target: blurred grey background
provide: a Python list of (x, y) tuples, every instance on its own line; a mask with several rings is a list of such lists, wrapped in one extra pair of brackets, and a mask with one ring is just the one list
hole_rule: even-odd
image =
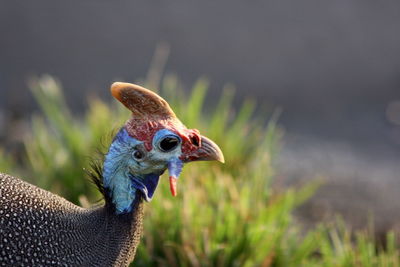
[(400, 1), (349, 0), (323, 1), (318, 0), (242, 1), (231, 0), (211, 1), (178, 0), (174, 1), (103, 1), (99, 0), (73, 1), (53, 1), (49, 0), (27, 1), (0, 1), (0, 141), (9, 143), (14, 137), (11, 121), (28, 119), (37, 108), (27, 88), (27, 76), (48, 73), (60, 79), (66, 91), (68, 104), (78, 112), (84, 110), (88, 92), (96, 90), (102, 98), (107, 99), (109, 84), (116, 79), (133, 81), (146, 76), (157, 44), (166, 43), (170, 48), (170, 55), (165, 70), (179, 74), (188, 89), (198, 77), (205, 75), (211, 82), (211, 95), (218, 95), (226, 81), (237, 86), (237, 102), (248, 96), (257, 99), (264, 110), (282, 109), (280, 123), (286, 132), (279, 162), (279, 182), (296, 184), (322, 175), (328, 182), (310, 202), (301, 209), (300, 215), (306, 222), (329, 218), (329, 214), (338, 211), (355, 226), (364, 226), (370, 213), (374, 213), (379, 228), (395, 227), (400, 217), (400, 33)]

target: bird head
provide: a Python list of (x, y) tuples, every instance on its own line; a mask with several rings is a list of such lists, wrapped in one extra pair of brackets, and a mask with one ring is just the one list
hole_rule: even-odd
[(213, 160), (224, 162), (224, 156), (220, 149), (214, 142), (200, 134), (198, 130), (186, 128), (176, 116), (166, 101), (153, 92), (140, 86), (128, 83), (115, 82), (111, 87), (111, 94), (131, 111), (132, 115), (114, 138), (106, 157), (103, 172), (104, 186), (112, 195), (113, 202), (120, 213), (129, 211), (138, 189), (146, 201), (150, 201), (158, 184), (160, 175), (168, 168), (169, 174), (170, 188), (172, 195), (176, 196), (177, 192), (176, 183), (184, 164), (193, 161), (206, 161)]

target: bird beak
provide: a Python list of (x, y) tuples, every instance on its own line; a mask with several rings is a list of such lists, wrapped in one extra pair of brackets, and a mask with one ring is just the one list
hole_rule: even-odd
[(171, 160), (168, 164), (168, 168), (170, 176), (169, 179), (170, 185), (170, 189), (173, 196), (177, 196), (177, 182), (179, 175), (182, 171), (183, 163), (186, 163), (194, 161), (218, 161), (224, 164), (224, 156), (220, 148), (214, 142), (207, 138), (202, 135), (199, 143), (198, 141), (197, 149), (190, 149), (190, 151), (186, 152), (181, 155), (179, 159), (178, 158)]
[(183, 155), (183, 160), (186, 164), (186, 162), (197, 161), (218, 161), (222, 163), (224, 163), (225, 162), (223, 153), (222, 152), (218, 145), (216, 144), (211, 140), (204, 136), (201, 136), (201, 143), (198, 149), (188, 153), (187, 155)]

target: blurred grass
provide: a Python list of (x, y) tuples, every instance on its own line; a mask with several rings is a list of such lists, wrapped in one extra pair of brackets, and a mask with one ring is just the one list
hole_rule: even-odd
[[(197, 128), (205, 135), (216, 141), (224, 151), (226, 164), (209, 163), (194, 163), (185, 167), (179, 187), (180, 193), (177, 198), (171, 198), (167, 183), (161, 183), (155, 198), (146, 208), (144, 235), (134, 262), (134, 266), (399, 266), (399, 251), (394, 233), (388, 233), (384, 249), (377, 244), (369, 232), (352, 233), (341, 224), (321, 225), (312, 230), (305, 231), (293, 220), (292, 211), (312, 195), (319, 184), (313, 183), (297, 189), (289, 188), (282, 192), (275, 192), (270, 185), (274, 177), (272, 162), (278, 150), (281, 134), (276, 125), (276, 116), (272, 115), (268, 120), (255, 114), (255, 102), (245, 101), (238, 107), (232, 104), (234, 89), (226, 86), (215, 109), (205, 111), (205, 106), (208, 84), (206, 79), (199, 79), (194, 85), (189, 95), (185, 94), (176, 76), (168, 76), (160, 80), (160, 92), (171, 105), (180, 119), (190, 128)], [(0, 171), (21, 174), (30, 181), (44, 188), (58, 193), (77, 204), (83, 195), (93, 202), (101, 197), (85, 176), (85, 170), (99, 147), (107, 146), (110, 132), (121, 126), (131, 114), (115, 101), (108, 104), (93, 96), (89, 97), (88, 110), (82, 118), (72, 115), (65, 102), (61, 85), (49, 75), (30, 81), (32, 92), (42, 111), (40, 115), (32, 116), (30, 133), (24, 140), (25, 150), (22, 163), (18, 163), (0, 149)]]

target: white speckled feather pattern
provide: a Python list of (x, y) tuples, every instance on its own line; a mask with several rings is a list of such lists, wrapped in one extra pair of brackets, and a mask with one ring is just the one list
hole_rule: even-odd
[(0, 174), (0, 266), (128, 266), (133, 259), (142, 233), (143, 203), (139, 195), (138, 200), (134, 205), (133, 211), (129, 214), (115, 215), (113, 208), (107, 205), (94, 209), (83, 209), (60, 197), (9, 175)]

